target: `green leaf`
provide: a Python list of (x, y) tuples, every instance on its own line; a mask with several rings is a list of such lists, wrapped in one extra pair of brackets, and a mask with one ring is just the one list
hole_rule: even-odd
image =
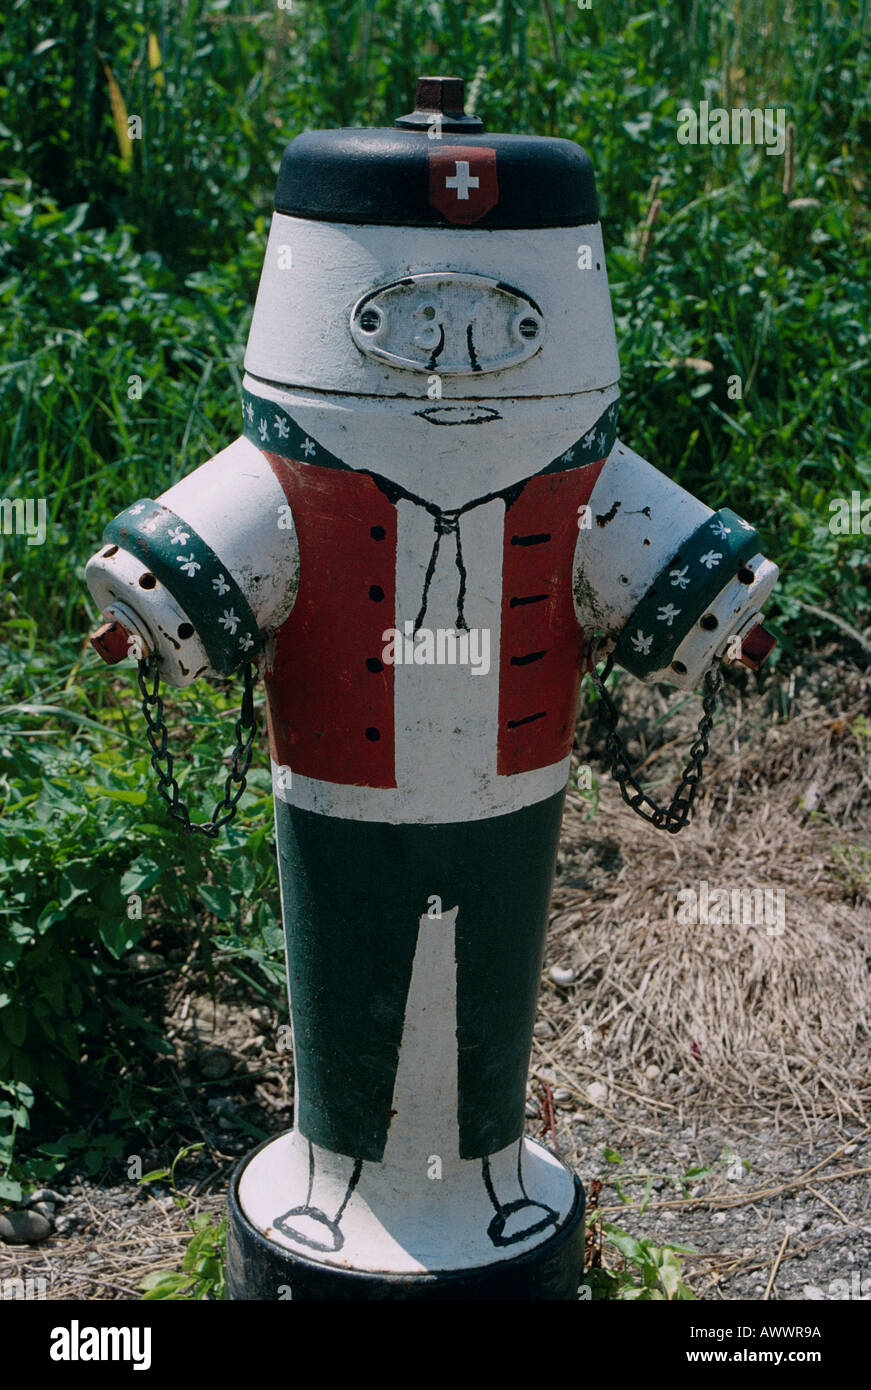
[(143, 1300), (161, 1300), (182, 1298), (193, 1287), (193, 1280), (189, 1274), (171, 1271), (153, 1271), (148, 1274), (138, 1283), (137, 1287), (144, 1291)]
[(19, 1004), (14, 1004), (4, 1009), (0, 1017), (5, 1035), (14, 1047), (20, 1048), (23, 1044), (27, 1033), (27, 1016), (23, 1007)]
[(230, 894), (225, 888), (212, 884), (205, 884), (200, 886), (199, 895), (206, 908), (220, 920), (226, 921), (235, 915), (233, 900)]
[(130, 922), (122, 918), (115, 922), (110, 921), (101, 923), (99, 929), (99, 936), (108, 951), (117, 960), (135, 943), (135, 939)]

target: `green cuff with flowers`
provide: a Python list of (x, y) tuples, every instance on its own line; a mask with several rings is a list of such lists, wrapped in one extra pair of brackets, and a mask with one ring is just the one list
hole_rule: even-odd
[(627, 621), (615, 649), (614, 660), (640, 679), (669, 666), (679, 645), (740, 567), (760, 550), (760, 539), (754, 528), (728, 508), (722, 508), (710, 517), (690, 535), (668, 565), (663, 569)]
[(104, 542), (117, 545), (136, 556), (167, 589), (187, 614), (205, 648), (212, 668), (220, 674), (229, 674), (254, 656), (262, 643), (253, 611), (238, 584), (219, 558), (184, 520), (164, 505), (151, 499), (141, 499), (110, 522), (104, 532)]

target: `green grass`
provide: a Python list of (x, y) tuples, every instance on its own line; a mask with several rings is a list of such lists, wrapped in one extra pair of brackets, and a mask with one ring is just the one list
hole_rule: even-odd
[[(5, 874), (20, 909), (22, 942), (49, 918), (58, 954), (74, 909), (95, 1013), (63, 1014), (62, 1040), (29, 1041), (44, 1091), (66, 1105), (59, 1076), (107, 1023), (98, 983), (117, 946), (109, 907), (90, 880), (76, 898), (75, 836), (119, 891), (125, 872), (147, 850), (159, 870), (155, 901), (171, 904), (175, 871), (182, 895), (217, 878), (239, 949), (257, 950), (262, 925), (245, 919), (240, 873), (200, 856), (190, 861), (159, 813), (129, 672), (111, 678), (81, 646), (96, 616), (82, 571), (109, 518), (139, 495), (155, 496), (235, 436), (242, 356), (268, 225), (275, 173), (285, 141), (310, 126), (386, 123), (413, 105), (415, 76), (428, 70), (463, 74), (490, 129), (564, 135), (585, 145), (596, 167), (623, 370), (623, 438), (714, 507), (728, 502), (757, 524), (784, 577), (770, 609), (786, 663), (816, 642), (851, 640), (800, 605), (811, 603), (867, 630), (871, 571), (867, 538), (829, 534), (829, 501), (857, 489), (871, 496), (868, 306), (871, 91), (866, 3), (679, 0), (667, 5), (509, 0), (297, 0), (288, 12), (265, 0), (86, 0), (46, 7), (13, 0), (0, 39), (0, 312), (0, 496), (46, 498), (52, 525), (44, 547), (0, 535), (0, 834)], [(783, 161), (756, 149), (678, 145), (677, 110), (704, 97), (713, 105), (783, 106), (796, 129), (794, 187), (783, 193)], [(229, 687), (186, 692), (173, 707), (192, 749), (191, 786), (201, 791), (223, 746), (216, 722), (235, 697)], [(10, 981), (0, 993), (36, 1002), (40, 982), (15, 953), (8, 912), (0, 920), (0, 955)], [(108, 72), (127, 110), (144, 124), (128, 154), (118, 143)], [(655, 177), (662, 206), (646, 257), (640, 236)], [(18, 1056), (21, 1018), (0, 1004), (0, 1036)], [(267, 800), (253, 796), (244, 835), (265, 833)], [(737, 372), (744, 398), (729, 400), (726, 381)], [(201, 896), (191, 915), (201, 925), (211, 909)]]

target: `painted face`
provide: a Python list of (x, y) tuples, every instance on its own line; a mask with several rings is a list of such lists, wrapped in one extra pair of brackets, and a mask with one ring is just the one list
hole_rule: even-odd
[(366, 226), (320, 222), (275, 213), (245, 359), (249, 389), (278, 399), (311, 437), (355, 469), (377, 472), (438, 506), (451, 507), (504, 488), (547, 467), (589, 431), (616, 397), (619, 366), (599, 225), (507, 231)]

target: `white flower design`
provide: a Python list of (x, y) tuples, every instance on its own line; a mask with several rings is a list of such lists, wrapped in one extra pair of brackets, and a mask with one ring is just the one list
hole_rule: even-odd
[(599, 435), (599, 448), (603, 450), (607, 440), (607, 436), (605, 431), (601, 431)]
[(232, 608), (228, 610), (225, 610), (220, 620), (221, 624), (232, 636), (236, 631), (240, 620)]
[(254, 645), (253, 640), (249, 633), (245, 633), (240, 637), (239, 644), (242, 651), (246, 651)]
[(254, 417), (253, 403), (249, 400), (245, 406), (245, 410), (249, 423), (253, 423)]
[(274, 420), (274, 425), (279, 438), (283, 439), (289, 436), (289, 426), (283, 417), (276, 416)]
[(314, 443), (310, 438), (306, 437), (301, 447), (303, 452), (307, 457), (311, 457), (316, 451), (316, 447)]
[(176, 526), (167, 531), (172, 545), (179, 544), (186, 545), (190, 538), (190, 533), (186, 531), (180, 526)]
[(218, 577), (212, 580), (212, 585), (219, 596), (221, 596), (230, 591), (230, 585), (227, 583), (224, 575), (220, 574)]
[(726, 526), (721, 518), (716, 518), (711, 524), (711, 529), (719, 539), (723, 539), (731, 533), (731, 528)]
[(268, 425), (265, 419), (260, 419), (258, 426), (258, 431), (262, 441), (266, 441), (268, 434)]
[(678, 586), (681, 590), (687, 588), (691, 582), (688, 573), (688, 566), (684, 566), (683, 568), (670, 571), (670, 575), (672, 587)]
[(130, 515), (134, 516), (138, 515), (145, 510), (145, 504), (139, 503), (129, 509)]
[(754, 527), (749, 523), (744, 520), (739, 518), (739, 525), (747, 531), (753, 531)]
[(709, 570), (717, 566), (722, 558), (722, 553), (711, 550), (700, 557), (700, 563), (706, 566)]
[(639, 627), (635, 636), (630, 639), (631, 643), (635, 650), (641, 654), (645, 655), (649, 654), (653, 641), (653, 636), (646, 636)]
[(589, 448), (592, 444), (595, 438), (596, 431), (594, 427), (588, 433), (582, 440), (582, 444), (585, 448)]
[(658, 617), (660, 621), (666, 622), (669, 627), (671, 627), (674, 619), (680, 614), (681, 610), (670, 603), (658, 609)]
[(181, 555), (175, 556), (180, 564), (183, 572), (192, 578), (201, 567), (200, 563), (196, 562), (193, 554), (189, 557), (185, 557)]
[(565, 452), (561, 457), (561, 461), (566, 462), (572, 462), (574, 458), (574, 449), (571, 449)]

